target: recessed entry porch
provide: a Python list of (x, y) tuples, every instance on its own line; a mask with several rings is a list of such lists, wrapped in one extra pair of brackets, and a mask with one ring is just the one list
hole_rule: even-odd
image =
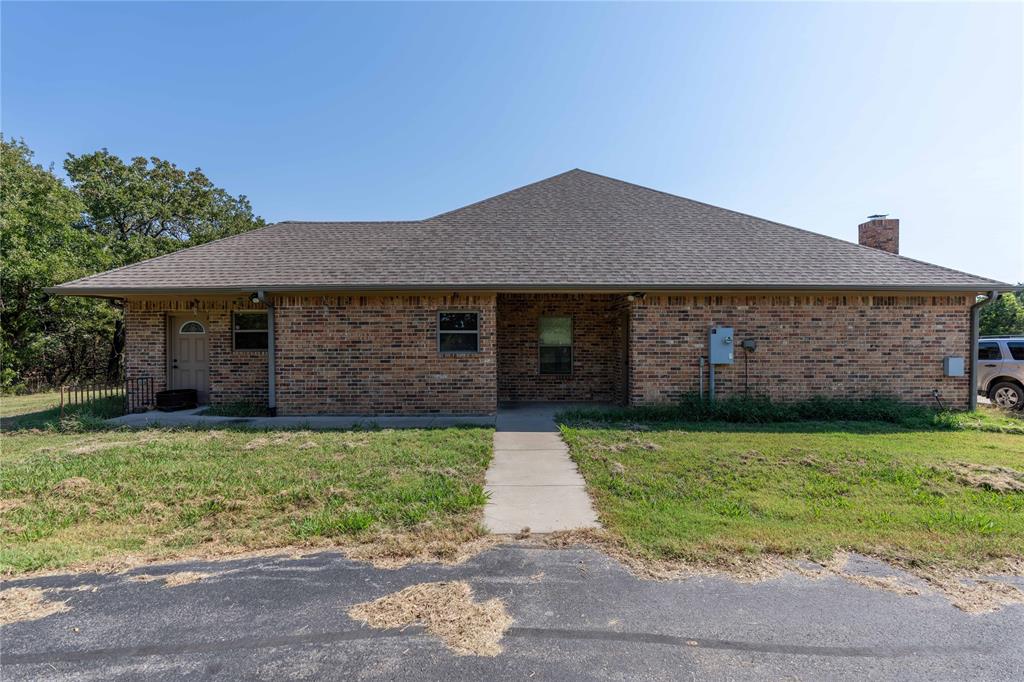
[(499, 404), (564, 402), (622, 404), (626, 402), (628, 387), (628, 303), (622, 294), (540, 294), (498, 293), (496, 301), (496, 332), (497, 394)]

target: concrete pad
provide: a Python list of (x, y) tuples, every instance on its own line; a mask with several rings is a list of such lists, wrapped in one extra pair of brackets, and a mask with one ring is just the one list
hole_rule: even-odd
[(598, 522), (585, 489), (583, 485), (505, 486), (489, 486), (485, 488), (491, 499), (485, 509), (484, 524), (493, 533), (505, 533), (514, 534), (528, 527), (532, 533), (546, 533), (569, 529), (599, 527)]

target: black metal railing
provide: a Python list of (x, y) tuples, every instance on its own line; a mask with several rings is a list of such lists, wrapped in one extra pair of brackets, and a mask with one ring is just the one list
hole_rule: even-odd
[(103, 400), (122, 397), (125, 393), (126, 389), (124, 385), (113, 383), (82, 383), (84, 384), (60, 385), (60, 417), (63, 419), (70, 408), (81, 407)]
[(153, 385), (152, 377), (135, 377), (133, 378), (126, 378), (124, 386), (124, 414), (129, 414), (149, 410), (155, 403), (155, 395)]

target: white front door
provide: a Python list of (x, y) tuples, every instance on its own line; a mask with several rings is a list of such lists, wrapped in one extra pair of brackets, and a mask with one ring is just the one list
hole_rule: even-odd
[(208, 401), (209, 383), (207, 321), (189, 316), (173, 316), (170, 321), (170, 352), (169, 389), (196, 389), (198, 396), (198, 402), (204, 404)]

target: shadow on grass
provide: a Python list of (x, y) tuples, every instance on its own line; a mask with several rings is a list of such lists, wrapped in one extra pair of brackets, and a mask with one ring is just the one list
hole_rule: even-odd
[(0, 432), (11, 432), (35, 429), (42, 430), (102, 430), (115, 428), (106, 424), (104, 420), (123, 415), (124, 399), (120, 396), (111, 396), (91, 400), (74, 406), (65, 406), (63, 417), (59, 405), (52, 406), (25, 413), (0, 417)]
[[(942, 412), (905, 404), (875, 401), (865, 403), (816, 401), (793, 405), (756, 403), (751, 411), (744, 411), (738, 400), (721, 408), (706, 403), (696, 406), (690, 402), (678, 405), (626, 408), (600, 408), (568, 410), (556, 414), (556, 422), (571, 428), (644, 431), (674, 431), (678, 430), (767, 433), (813, 433), (840, 432), (856, 434), (873, 434), (919, 432), (977, 431), (991, 433), (1024, 434), (1024, 414), (1019, 415), (992, 408), (980, 408), (974, 412)], [(816, 404), (823, 406), (823, 417), (814, 418)]]
[(589, 419), (560, 415), (556, 418), (557, 424), (570, 428), (616, 431), (629, 431), (654, 433), (674, 431), (742, 433), (777, 433), (810, 434), (840, 433), (872, 435), (892, 433), (948, 431), (943, 428), (932, 426), (909, 427), (885, 422), (871, 421), (817, 421), (754, 423), (742, 423), (710, 420), (706, 421), (679, 420), (649, 421), (634, 420), (614, 421), (597, 421)]
[[(78, 433), (127, 432), (148, 429), (179, 433), (184, 432), (204, 433), (212, 431), (223, 431), (255, 434), (303, 431), (321, 433), (362, 432), (372, 433), (397, 428), (390, 426), (383, 426), (371, 419), (345, 427), (323, 427), (301, 422), (287, 425), (277, 425), (269, 426), (251, 423), (244, 417), (217, 423), (183, 424), (153, 424), (140, 427), (107, 423), (106, 418), (120, 416), (120, 411), (104, 416), (95, 412), (82, 410), (70, 413), (66, 412), (63, 421), (59, 416), (59, 407), (3, 419), (0, 433), (15, 435), (19, 433), (40, 431), (70, 434)], [(488, 427), (471, 424), (454, 424), (446, 426), (430, 426), (398, 427), (402, 430), (437, 431), (456, 430), (474, 430)]]

